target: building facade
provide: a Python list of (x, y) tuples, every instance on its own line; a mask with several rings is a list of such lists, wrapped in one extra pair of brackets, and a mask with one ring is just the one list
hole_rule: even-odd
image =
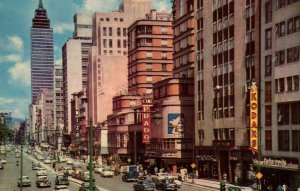
[(63, 84), (64, 118), (64, 129), (63, 133), (68, 135), (71, 131), (71, 107), (70, 102), (72, 98), (73, 93), (82, 91), (84, 87), (87, 88), (88, 72), (88, 51), (92, 44), (92, 14), (74, 14), (74, 29), (73, 38), (67, 40), (62, 49), (63, 67)]
[(50, 26), (50, 21), (47, 16), (47, 12), (43, 5), (42, 0), (40, 0), (38, 10), (37, 8), (35, 12), (35, 16), (32, 21), (31, 34), (31, 87), (32, 103), (34, 104), (36, 101), (38, 92), (40, 88), (44, 88), (53, 89), (53, 68), (54, 64), (53, 51), (53, 30)]
[[(261, 119), (261, 149), (262, 157), (259, 162), (263, 168), (261, 170), (265, 177), (273, 186), (285, 182), (292, 190), (298, 188), (300, 180), (299, 164), (300, 156), (300, 119), (299, 121), (300, 103), (299, 78), (300, 74), (300, 61), (299, 57), (300, 51), (300, 14), (299, 9), (300, 5), (300, 1), (271, 1), (263, 0), (261, 6), (261, 52), (261, 72), (260, 95), (261, 111), (260, 115)], [(270, 165), (262, 162), (267, 159), (271, 161), (278, 160), (284, 160), (286, 164), (282, 167), (280, 171)]]
[(230, 182), (234, 182), (238, 184), (250, 181), (246, 173), (251, 171), (253, 163), (252, 159), (256, 157), (249, 149), (249, 125), (250, 121), (249, 116), (250, 111), (249, 104), (249, 87), (254, 82), (259, 85), (260, 48), (260, 1), (254, 0), (250, 1), (235, 1), (231, 0), (225, 1), (218, 0), (212, 1), (197, 0), (194, 8), (196, 17), (195, 25), (195, 133), (196, 163), (198, 172), (200, 177), (219, 179), (220, 180), (226, 178)]
[(54, 74), (53, 98), (54, 96), (53, 103), (54, 108), (53, 110), (53, 114), (54, 122), (55, 126), (62, 127), (64, 122), (63, 105), (63, 74), (62, 65), (55, 65), (54, 68), (53, 72), (54, 70), (53, 76)]

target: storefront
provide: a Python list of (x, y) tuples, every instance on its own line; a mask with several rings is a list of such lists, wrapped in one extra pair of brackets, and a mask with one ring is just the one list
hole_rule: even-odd
[(260, 161), (254, 160), (254, 165), (258, 171), (259, 167), (260, 168), (260, 172), (263, 174), (263, 178), (261, 180), (262, 184), (262, 188), (266, 188), (270, 186), (275, 190), (279, 184), (284, 185), (282, 184), (286, 184), (290, 190), (297, 190), (297, 189), (300, 185), (300, 174), (299, 163), (297, 159), (295, 158), (282, 158), (278, 159), (266, 157), (265, 157)]

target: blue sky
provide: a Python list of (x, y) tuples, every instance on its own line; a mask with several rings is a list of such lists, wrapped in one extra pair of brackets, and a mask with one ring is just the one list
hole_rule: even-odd
[[(28, 106), (31, 101), (30, 70), (30, 30), (35, 9), (38, 7), (38, 0), (1, 0), (0, 3), (0, 60), (0, 112), (13, 112), (13, 117), (26, 118), (28, 111)], [(56, 63), (61, 63), (61, 47), (68, 38), (72, 36), (73, 26), (73, 17), (74, 13), (81, 12), (108, 11), (117, 10), (121, 0), (43, 0), (44, 6), (47, 10), (48, 16), (51, 21), (51, 26), (54, 30), (54, 46), (55, 54), (54, 58)], [(171, 11), (171, 5), (170, 0), (152, 0), (153, 7), (154, 9)]]

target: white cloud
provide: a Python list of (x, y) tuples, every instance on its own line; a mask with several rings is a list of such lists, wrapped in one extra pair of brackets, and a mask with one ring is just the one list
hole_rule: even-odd
[(111, 10), (118, 9), (119, 0), (109, 0), (109, 2), (106, 0), (83, 0), (83, 6), (85, 10), (83, 10), (89, 12), (102, 11), (106, 11)]
[(11, 112), (13, 117), (20, 118), (25, 118), (28, 111), (28, 104), (31, 102), (28, 100), (23, 98), (15, 97), (11, 98), (13, 97), (8, 98), (6, 97), (0, 97), (0, 110), (3, 111)]
[(13, 50), (22, 51), (23, 51), (24, 48), (24, 44), (22, 39), (18, 36), (8, 36), (9, 43), (8, 47)]
[(13, 83), (17, 83), (24, 86), (30, 86), (31, 82), (30, 66), (30, 62), (28, 61), (24, 62), (17, 62), (13, 67), (9, 68), (8, 72), (9, 72), (11, 79)]
[(0, 56), (0, 63), (3, 62), (20, 62), (22, 60), (21, 55), (17, 54), (7, 54), (9, 55)]
[(170, 0), (154, 0), (152, 3), (153, 6), (156, 10), (161, 11), (166, 11), (171, 12), (172, 3), (171, 5)]
[(62, 34), (67, 31), (73, 31), (74, 29), (74, 28), (73, 24), (67, 23), (59, 23), (55, 25), (54, 28), (54, 33)]
[(9, 104), (14, 102), (14, 100), (12, 99), (1, 97), (0, 98), (0, 105), (2, 105)]

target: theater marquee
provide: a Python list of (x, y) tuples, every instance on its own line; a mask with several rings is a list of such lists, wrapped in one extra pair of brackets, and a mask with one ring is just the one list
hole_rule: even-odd
[(150, 124), (150, 115), (151, 111), (150, 109), (152, 105), (152, 99), (143, 99), (142, 102), (143, 106), (142, 107), (142, 140), (144, 144), (150, 144), (151, 129)]
[(251, 87), (250, 96), (250, 150), (257, 152), (258, 150), (258, 112), (258, 93), (256, 84), (253, 82)]

